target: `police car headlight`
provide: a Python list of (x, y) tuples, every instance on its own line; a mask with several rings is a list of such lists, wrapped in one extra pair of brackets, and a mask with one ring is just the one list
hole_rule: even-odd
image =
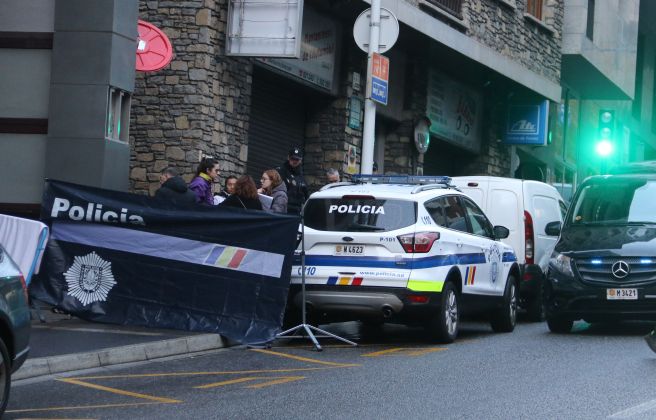
[(572, 259), (565, 255), (561, 254), (557, 252), (553, 252), (550, 262), (551, 267), (561, 273), (574, 278), (574, 274), (572, 268)]

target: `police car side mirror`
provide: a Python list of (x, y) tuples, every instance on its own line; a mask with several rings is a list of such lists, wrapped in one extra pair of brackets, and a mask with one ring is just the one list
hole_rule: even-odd
[(494, 238), (495, 240), (504, 239), (508, 237), (510, 232), (509, 229), (503, 226), (497, 225), (498, 226), (494, 226), (493, 230), (494, 234)]
[(549, 236), (557, 236), (560, 234), (561, 228), (561, 222), (559, 221), (554, 221), (546, 224), (545, 229), (545, 234)]

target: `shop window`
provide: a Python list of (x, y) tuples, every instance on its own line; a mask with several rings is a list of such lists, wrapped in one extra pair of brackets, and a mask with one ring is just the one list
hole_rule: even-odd
[(131, 99), (130, 93), (116, 88), (110, 87), (108, 97), (105, 139), (128, 142), (129, 136), (129, 126)]
[(594, 26), (595, 3), (595, 0), (588, 0), (587, 14), (586, 31), (586, 37), (591, 40), (593, 40)]
[(531, 15), (537, 19), (541, 21), (542, 20), (543, 12), (543, 0), (527, 0), (527, 8), (526, 12)]

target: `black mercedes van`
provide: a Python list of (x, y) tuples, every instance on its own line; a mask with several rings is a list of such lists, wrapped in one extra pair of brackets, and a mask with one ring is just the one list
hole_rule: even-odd
[(596, 176), (588, 178), (579, 186), (562, 226), (557, 222), (548, 224), (546, 230), (549, 235), (561, 233), (550, 261), (545, 288), (548, 327), (553, 332), (562, 333), (569, 332), (575, 320), (583, 319), (588, 322), (601, 322), (625, 320), (656, 320), (656, 173), (633, 173)]

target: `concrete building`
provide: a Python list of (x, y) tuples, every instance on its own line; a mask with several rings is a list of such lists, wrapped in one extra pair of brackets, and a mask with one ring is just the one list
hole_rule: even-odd
[(0, 180), (0, 212), (38, 216), (44, 177), (119, 190), (128, 189), (129, 156), (128, 129), (130, 93), (134, 86), (137, 9), (137, 0), (4, 0), (0, 8)]
[[(148, 0), (140, 2), (140, 18), (161, 27), (171, 40), (176, 55), (170, 66), (156, 73), (137, 73), (132, 109), (131, 139), (131, 190), (151, 194), (157, 186), (158, 173), (164, 166), (176, 166), (190, 179), (201, 155), (216, 156), (222, 163), (222, 175), (248, 173), (258, 180), (262, 170), (282, 164), (291, 145), (300, 145), (305, 151), (304, 170), (313, 188), (322, 185), (325, 169), (333, 166), (343, 172), (358, 172), (362, 143), (362, 109), (366, 76), (366, 55), (354, 44), (352, 32), (353, 21), (369, 5), (335, 0), (305, 1), (302, 60), (233, 57), (226, 54), (227, 0)], [(560, 75), (561, 35), (564, 16), (563, 0), (485, 0), (469, 1), (433, 0), (383, 1), (381, 5), (394, 13), (400, 21), (400, 37), (387, 55), (390, 59), (389, 104), (378, 108), (374, 157), (380, 172), (442, 174), (455, 175), (481, 173), (509, 176), (515, 174), (510, 162), (516, 148), (503, 142), (509, 104), (561, 101)], [(430, 147), (422, 154), (415, 145), (415, 126), (430, 118)]]

